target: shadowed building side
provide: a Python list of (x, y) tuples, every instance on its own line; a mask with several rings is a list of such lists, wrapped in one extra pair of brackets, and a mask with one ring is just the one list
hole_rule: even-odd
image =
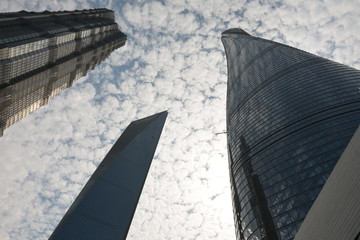
[(167, 112), (162, 112), (146, 118), (132, 122), (126, 129), (105, 157), (84, 187), (59, 224), (49, 239), (51, 240), (70, 239), (85, 240), (105, 240), (126, 239), (127, 234), (142, 190), (165, 122), (167, 116)]
[(235, 222), (237, 239), (257, 239), (278, 240), (293, 239), (313, 203), (360, 123), (360, 71), (349, 67), (282, 44), (252, 36), (240, 29), (230, 29), (222, 33), (222, 40), (226, 53), (228, 73), (226, 114), (229, 158), (229, 168), (231, 179)]

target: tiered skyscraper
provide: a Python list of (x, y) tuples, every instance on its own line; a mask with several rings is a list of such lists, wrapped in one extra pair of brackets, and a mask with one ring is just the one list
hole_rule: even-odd
[[(360, 71), (352, 68), (279, 43), (252, 36), (240, 29), (230, 29), (222, 33), (222, 41), (224, 45), (228, 64), (227, 124), (229, 163), (236, 233), (237, 239), (256, 239), (279, 240), (293, 239), (302, 223), (360, 123)], [(356, 224), (348, 222), (348, 226), (353, 224), (352, 240), (356, 235)], [(350, 207), (359, 211), (359, 201)], [(339, 173), (335, 178), (341, 179)], [(348, 184), (343, 184), (345, 189)], [(313, 225), (319, 224), (313, 221)]]
[(148, 172), (164, 125), (167, 116), (167, 112), (162, 112), (133, 122), (128, 126), (100, 164), (65, 215), (49, 239), (54, 240), (74, 239), (79, 240), (110, 240), (121, 239), (125, 240)]
[(111, 52), (125, 44), (126, 36), (119, 30), (118, 26), (114, 21), (114, 12), (107, 9), (95, 9), (91, 10), (52, 12), (46, 11), (37, 13), (24, 11), (13, 13), (0, 13), (0, 20), (0, 136), (2, 136), (3, 130), (41, 106), (47, 103), (49, 99), (71, 85), (78, 79), (83, 76), (110, 55)]

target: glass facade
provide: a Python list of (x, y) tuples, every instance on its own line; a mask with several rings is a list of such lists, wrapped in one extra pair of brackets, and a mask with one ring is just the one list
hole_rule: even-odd
[(360, 71), (352, 68), (279, 43), (251, 36), (241, 29), (230, 29), (222, 33), (222, 41), (224, 45), (227, 59), (228, 71), (227, 112), (227, 125), (230, 175), (236, 232), (237, 239), (255, 239), (282, 240), (293, 239), (302, 222), (356, 129), (360, 123)]
[(127, 234), (147, 175), (163, 128), (167, 116), (167, 112), (162, 112), (143, 119), (138, 120), (131, 123), (117, 141), (100, 164), (52, 234), (49, 239), (54, 240), (74, 239), (79, 240), (103, 240), (126, 239)]
[(80, 11), (44, 12), (38, 13), (32, 12), (0, 13), (0, 29), (1, 33), (0, 40), (0, 136), (2, 136), (4, 129), (48, 102), (49, 99), (71, 85), (75, 81), (106, 59), (112, 51), (124, 45), (127, 37), (118, 29), (118, 25), (114, 21), (114, 12), (106, 9), (93, 9)]

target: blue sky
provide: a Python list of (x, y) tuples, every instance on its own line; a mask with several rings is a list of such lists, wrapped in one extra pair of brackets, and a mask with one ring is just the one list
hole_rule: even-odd
[(226, 138), (224, 134), (216, 134), (225, 130), (226, 73), (226, 62), (220, 38), (222, 31), (232, 27), (241, 27), (250, 34), (283, 43), (360, 69), (360, 2), (328, 0), (320, 1), (297, 1), (293, 3), (278, 1), (194, 1), (110, 1), (9, 0), (1, 2), (0, 12), (27, 10), (69, 10), (102, 7), (114, 9), (120, 29), (129, 36), (125, 46), (113, 52), (109, 58), (76, 84), (55, 97), (46, 105), (7, 129), (0, 141), (0, 239), (47, 239), (84, 184), (124, 129), (132, 121), (165, 110), (170, 112), (128, 236), (128, 240), (143, 239), (234, 239), (234, 234), (227, 163)]

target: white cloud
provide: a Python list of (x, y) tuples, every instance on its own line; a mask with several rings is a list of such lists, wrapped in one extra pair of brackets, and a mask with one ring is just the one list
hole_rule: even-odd
[[(181, 2), (151, 1), (106, 2), (105, 5), (113, 4), (119, 26), (129, 37), (125, 46), (112, 53), (110, 57), (83, 79), (57, 96), (48, 104), (6, 130), (4, 137), (0, 138), (1, 165), (0, 174), (0, 239), (47, 239), (83, 185), (123, 130), (133, 120), (168, 109), (169, 116), (127, 239), (234, 239), (226, 149), (226, 134), (215, 135), (225, 129), (226, 65), (223, 48), (220, 40), (221, 32), (228, 27), (241, 27), (253, 35), (275, 40), (360, 68), (360, 46), (359, 42), (360, 24), (359, 3), (347, 1), (301, 2), (270, 5), (266, 2), (213, 1), (205, 2), (188, 0), (185, 4)], [(49, 10), (76, 9), (104, 6), (98, 1), (40, 1), (7, 1), (0, 7), (1, 11), (28, 9)]]

